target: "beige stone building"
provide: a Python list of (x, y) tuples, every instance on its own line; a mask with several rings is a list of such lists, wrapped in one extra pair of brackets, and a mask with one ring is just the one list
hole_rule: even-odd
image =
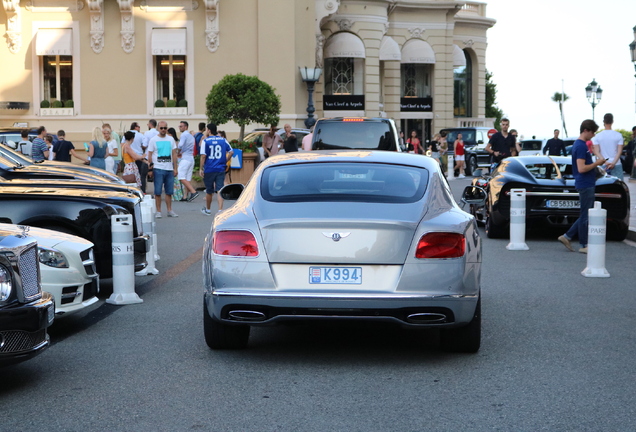
[[(320, 67), (322, 72), (314, 94), (316, 116), (380, 116), (393, 118), (406, 131), (415, 130), (426, 139), (441, 128), (462, 125), (492, 125), (492, 119), (485, 119), (485, 58), (488, 30), (496, 21), (486, 16), (486, 3), (476, 1), (422, 0), (3, 0), (0, 14), (0, 88), (0, 127), (24, 122), (30, 127), (45, 125), (50, 132), (65, 129), (70, 140), (87, 140), (93, 127), (109, 122), (115, 131), (126, 131), (134, 120), (143, 125), (151, 118), (166, 121), (175, 128), (180, 120), (188, 121), (192, 130), (205, 119), (205, 100), (209, 89), (225, 75), (239, 73), (257, 76), (274, 87), (282, 102), (281, 122), (302, 128), (307, 117), (308, 92), (298, 67)], [(223, 125), (230, 136), (237, 137), (239, 128), (233, 124)]]

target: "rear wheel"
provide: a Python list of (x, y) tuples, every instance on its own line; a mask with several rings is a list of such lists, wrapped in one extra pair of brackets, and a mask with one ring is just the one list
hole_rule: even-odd
[(481, 299), (479, 299), (472, 320), (465, 326), (458, 328), (441, 330), (440, 335), (440, 346), (442, 350), (449, 352), (475, 353), (480, 349), (481, 335)]
[(620, 228), (608, 229), (607, 232), (607, 240), (614, 241), (622, 241), (626, 239), (629, 231), (629, 227), (623, 227), (625, 228)]
[(208, 311), (207, 304), (204, 300), (204, 334), (207, 345), (212, 349), (241, 349), (246, 347), (248, 342), (250, 331), (250, 327), (246, 325), (226, 325), (212, 319)]
[(486, 215), (485, 227), (486, 233), (488, 238), (504, 238), (506, 235), (506, 227), (499, 226), (494, 224), (490, 215)]

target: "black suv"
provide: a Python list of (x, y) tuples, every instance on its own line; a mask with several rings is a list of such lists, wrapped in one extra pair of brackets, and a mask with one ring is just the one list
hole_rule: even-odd
[(485, 148), (488, 143), (490, 138), (496, 131), (495, 129), (486, 127), (467, 127), (463, 128), (447, 128), (440, 131), (448, 133), (446, 137), (449, 149), (449, 154), (454, 155), (454, 142), (460, 132), (465, 145), (465, 157), (466, 175), (471, 175), (478, 167), (490, 167), (490, 154), (485, 151)]
[(0, 366), (5, 366), (26, 360), (38, 354), (48, 347), (49, 343), (47, 328), (52, 324), (54, 317), (54, 305), (52, 296), (48, 293), (42, 292), (40, 279), (37, 242), (27, 236), (17, 235), (12, 231), (0, 230)]
[(364, 149), (369, 150), (401, 151), (398, 145), (399, 140), (395, 124), (392, 119), (382, 118), (352, 117), (320, 118), (315, 125), (312, 142), (312, 150)]

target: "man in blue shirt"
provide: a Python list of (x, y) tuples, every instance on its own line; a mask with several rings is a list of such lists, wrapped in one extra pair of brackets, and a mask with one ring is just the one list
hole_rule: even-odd
[[(200, 175), (203, 176), (206, 189), (206, 207), (202, 208), (201, 212), (205, 215), (211, 215), (210, 209), (212, 201), (212, 193), (218, 193), (224, 184), (227, 157), (232, 157), (233, 150), (226, 139), (217, 135), (217, 125), (210, 123), (207, 128), (210, 135), (202, 141), (201, 148)], [(219, 194), (217, 194), (218, 206), (221, 211), (223, 207), (223, 200)]]
[(588, 215), (589, 209), (593, 207), (595, 196), (595, 184), (596, 180), (595, 167), (605, 164), (606, 160), (602, 158), (598, 158), (594, 163), (592, 160), (592, 155), (587, 146), (586, 142), (592, 138), (598, 129), (598, 125), (592, 120), (584, 120), (580, 127), (580, 136), (575, 142), (572, 148), (572, 169), (575, 180), (575, 188), (579, 194), (580, 210), (580, 216), (564, 235), (558, 237), (558, 240), (564, 244), (569, 251), (574, 251), (570, 243), (574, 236), (578, 235), (580, 246), (579, 252), (583, 253), (587, 253), (588, 228)]
[(34, 162), (41, 162), (49, 159), (49, 149), (44, 138), (47, 134), (47, 130), (44, 126), (40, 126), (37, 130), (37, 137), (33, 141), (32, 146), (32, 150), (31, 155)]

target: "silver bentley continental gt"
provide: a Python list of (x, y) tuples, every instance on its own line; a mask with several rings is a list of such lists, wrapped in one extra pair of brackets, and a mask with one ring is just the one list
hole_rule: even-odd
[(269, 158), (260, 165), (247, 185), (228, 185), (221, 190), (223, 198), (237, 201), (230, 208), (217, 214), (204, 244), (203, 263), (204, 289), (204, 334), (208, 346), (213, 349), (243, 348), (247, 345), (251, 326), (271, 325), (287, 321), (312, 320), (360, 320), (394, 322), (404, 327), (439, 329), (442, 350), (459, 352), (477, 352), (480, 346), (481, 330), (480, 298), (481, 242), (474, 217), (459, 209), (437, 161), (429, 157), (391, 152), (351, 150), (296, 153)]

